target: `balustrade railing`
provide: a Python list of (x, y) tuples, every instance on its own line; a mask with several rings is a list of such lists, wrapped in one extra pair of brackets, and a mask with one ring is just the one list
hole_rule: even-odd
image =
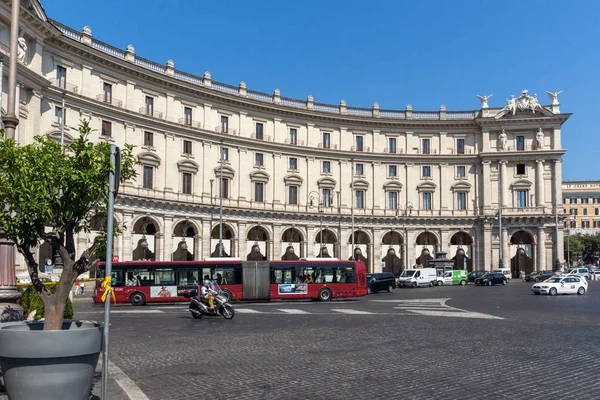
[(78, 92), (78, 87), (75, 85), (69, 83), (64, 80), (56, 78), (51, 78), (50, 80), (52, 85), (60, 89), (61, 89), (77, 94)]
[(156, 109), (150, 109), (147, 107), (142, 107), (139, 109), (139, 113), (144, 115), (156, 118), (163, 119), (163, 112), (155, 110)]
[(251, 133), (251, 139), (259, 140), (264, 141), (271, 141), (271, 136), (269, 135), (264, 135), (263, 133), (262, 137), (258, 138), (256, 134), (257, 133), (253, 133), (252, 135)]
[(318, 143), (318, 148), (329, 149), (337, 150), (338, 149), (338, 145), (336, 144), (330, 144), (326, 147), (324, 147), (322, 142)]
[(356, 147), (358, 146), (351, 146), (351, 151), (358, 152), (370, 152), (370, 147), (368, 146)]
[(289, 138), (285, 138), (284, 143), (287, 144), (299, 146), (304, 146), (304, 140), (293, 140)]
[(225, 135), (228, 135), (237, 136), (237, 131), (236, 129), (226, 128), (220, 125), (215, 127), (215, 132), (218, 133)]
[(118, 107), (122, 108), (122, 101), (114, 98), (115, 97), (111, 97), (107, 96), (103, 93), (96, 95), (96, 100)]
[(105, 43), (93, 40), (92, 43), (92, 47), (93, 47), (101, 51), (121, 59), (124, 59), (125, 55), (124, 51), (121, 50), (115, 47), (109, 45)]

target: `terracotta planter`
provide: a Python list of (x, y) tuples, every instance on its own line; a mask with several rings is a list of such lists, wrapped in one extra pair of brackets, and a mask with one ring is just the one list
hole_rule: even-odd
[(89, 321), (65, 321), (61, 331), (43, 331), (43, 322), (33, 321), (6, 325), (0, 324), (0, 363), (4, 376), (6, 391), (10, 400), (32, 400), (36, 399), (55, 400), (87, 400), (89, 395), (97, 363), (102, 347), (103, 325), (98, 323)]

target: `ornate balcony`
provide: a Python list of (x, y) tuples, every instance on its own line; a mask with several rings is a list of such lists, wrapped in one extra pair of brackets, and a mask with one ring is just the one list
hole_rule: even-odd
[(184, 125), (194, 128), (199, 129), (203, 128), (202, 127), (202, 123), (200, 122), (194, 122), (184, 117), (183, 118), (179, 118), (178, 123)]
[(238, 132), (234, 129), (227, 128), (219, 125), (215, 127), (215, 132), (218, 133), (225, 135), (238, 136), (237, 133)]
[(336, 144), (330, 144), (329, 147), (323, 147), (323, 143), (318, 143), (318, 148), (320, 148), (336, 150), (338, 149), (338, 145)]
[(263, 134), (261, 138), (257, 138), (257, 137), (256, 133), (252, 133), (254, 134), (251, 134), (251, 139), (266, 141), (271, 141), (271, 136), (269, 135), (265, 135)]
[(370, 152), (370, 147), (368, 146), (356, 147), (358, 146), (352, 146), (351, 149), (351, 151), (358, 152)]
[(145, 115), (156, 118), (163, 119), (163, 112), (157, 111), (158, 110), (148, 108), (144, 106), (139, 109), (139, 113)]
[(304, 146), (304, 140), (297, 140), (293, 141), (292, 139), (288, 138), (287, 137), (284, 141), (285, 144), (287, 144), (299, 146)]
[(96, 95), (96, 98), (98, 101), (106, 103), (117, 107), (122, 108), (122, 101), (115, 98), (111, 96), (107, 96), (103, 93)]
[(52, 85), (60, 89), (68, 91), (77, 94), (78, 92), (78, 87), (63, 80), (56, 78), (51, 78), (50, 80)]

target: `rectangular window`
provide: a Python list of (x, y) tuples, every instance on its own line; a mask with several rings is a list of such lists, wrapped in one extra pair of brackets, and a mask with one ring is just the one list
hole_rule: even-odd
[(431, 177), (431, 167), (429, 166), (423, 166), (422, 169), (422, 177)]
[(422, 192), (422, 209), (425, 210), (431, 210), (432, 208), (432, 193), (430, 192)]
[(600, 204), (600, 198), (593, 198), (593, 204)]
[(153, 116), (154, 104), (154, 98), (150, 96), (146, 96), (145, 99), (145, 107), (146, 115)]
[(297, 170), (298, 168), (297, 158), (293, 157), (290, 157), (289, 160), (289, 169), (292, 170)]
[(325, 207), (331, 207), (331, 199), (332, 201), (331, 189), (327, 188), (323, 188), (322, 190), (321, 197), (322, 195), (321, 202)]
[(297, 143), (297, 129), (293, 128), (290, 128), (289, 133), (290, 144), (296, 145)]
[(457, 154), (464, 154), (465, 152), (464, 139), (457, 139)]
[(356, 192), (355, 190), (355, 208), (361, 209), (365, 208), (365, 201), (364, 203), (365, 197), (365, 192), (361, 190), (357, 190)]
[(576, 215), (574, 216), (578, 215), (577, 209), (575, 208), (571, 208), (570, 210), (570, 214), (572, 215)]
[(105, 121), (103, 120), (102, 122), (101, 135), (107, 137), (111, 137), (112, 135), (112, 123), (109, 121)]
[(112, 85), (107, 83), (104, 83), (103, 86), (103, 101), (107, 103), (112, 103)]
[(466, 175), (466, 170), (465, 166), (457, 166), (457, 177), (465, 177)]
[(360, 151), (362, 152), (364, 148), (364, 137), (362, 136), (355, 136), (355, 143), (356, 151)]
[(398, 192), (394, 191), (390, 191), (389, 193), (388, 191), (388, 209), (397, 209), (398, 207)]
[(288, 186), (288, 203), (293, 205), (297, 205), (298, 203), (298, 186)]
[(330, 137), (330, 133), (324, 132), (322, 135), (322, 147), (326, 149), (329, 149), (331, 145)]
[(184, 107), (184, 121), (185, 125), (192, 125), (192, 108), (188, 107)]
[(57, 66), (56, 74), (57, 84), (58, 88), (66, 89), (66, 77), (67, 71), (65, 67), (61, 66)]
[(598, 216), (599, 214), (600, 216), (600, 210), (599, 208), (595, 208), (594, 211), (594, 215)]
[(581, 201), (582, 199), (582, 204), (589, 204), (589, 198), (582, 198)]
[(457, 195), (457, 209), (460, 210), (466, 210), (467, 208), (466, 192), (458, 192)]
[(256, 182), (254, 183), (255, 193), (255, 201), (258, 202), (264, 202), (264, 184), (261, 182)]
[(322, 173), (331, 173), (330, 162), (331, 161), (322, 161)]
[(227, 178), (223, 178), (222, 181), (222, 197), (225, 198), (229, 198), (229, 179)]
[(221, 133), (228, 133), (228, 127), (229, 117), (227, 116), (221, 116), (220, 119), (221, 129)]
[(422, 153), (425, 154), (430, 154), (430, 139), (422, 139)]
[(529, 193), (525, 190), (520, 190), (516, 192), (517, 200), (517, 207), (522, 208), (528, 207), (527, 206), (527, 193)]
[(574, 220), (570, 221), (570, 227), (572, 228), (576, 228), (576, 221), (572, 221)]
[(523, 136), (517, 136), (516, 139), (517, 150), (520, 151), (524, 151), (525, 149), (525, 137)]
[(358, 163), (356, 164), (355, 165), (355, 175), (362, 176), (364, 175), (364, 166), (362, 163)]
[(564, 198), (563, 199), (563, 204), (569, 204), (570, 203), (569, 200), (570, 199)]
[(154, 143), (153, 142), (153, 133), (151, 132), (145, 131), (144, 134), (144, 146), (146, 146), (153, 147)]
[(144, 165), (143, 170), (143, 188), (148, 189), (152, 189), (153, 187), (153, 170), (154, 168), (152, 166)]
[(583, 215), (586, 216), (588, 215), (588, 210), (587, 208), (583, 208)]
[(222, 161), (226, 161), (225, 162), (229, 161), (229, 149), (225, 147), (223, 147), (222, 150)]
[(397, 177), (397, 166), (395, 165), (389, 165), (388, 168), (388, 176), (391, 177)]
[(593, 227), (596, 228), (600, 228), (600, 221), (596, 220), (594, 220), (593, 223)]
[(183, 140), (183, 153), (186, 154), (192, 154), (192, 141), (187, 140)]
[(590, 226), (590, 224), (588, 220), (584, 220), (583, 222), (582, 220), (582, 228), (589, 228)]
[(263, 140), (264, 134), (264, 127), (263, 123), (256, 123), (255, 128), (255, 133), (256, 139), (261, 140)]
[(264, 154), (262, 153), (255, 153), (255, 165), (258, 166), (263, 166), (264, 164)]
[(58, 106), (55, 106), (54, 123), (57, 124), (62, 124), (63, 122), (63, 108)]
[(525, 175), (526, 173), (526, 171), (525, 164), (518, 164), (516, 165), (517, 175)]
[(389, 138), (388, 141), (388, 147), (389, 153), (396, 153), (397, 149), (396, 145), (397, 139), (395, 138)]
[(182, 172), (182, 190), (183, 194), (192, 194), (192, 175), (193, 174), (184, 172), (183, 174)]

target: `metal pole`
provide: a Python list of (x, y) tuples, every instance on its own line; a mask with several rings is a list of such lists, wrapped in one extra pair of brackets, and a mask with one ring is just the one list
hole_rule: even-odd
[(567, 229), (567, 268), (569, 268), (571, 264), (570, 261), (570, 237), (569, 235), (570, 229)]
[[(110, 145), (110, 160), (111, 166), (109, 174), (108, 204), (107, 215), (107, 229), (106, 252), (106, 265), (105, 276), (112, 276), (112, 254), (113, 248), (114, 216), (114, 200), (115, 178), (116, 150), (116, 146)], [(108, 400), (108, 391), (107, 393), (108, 381), (108, 369), (109, 347), (110, 310), (111, 295), (110, 294), (105, 297), (104, 321), (103, 338), (104, 336), (103, 349), (103, 361), (102, 366), (103, 370), (102, 375), (102, 400)]]
[[(3, 66), (4, 60), (4, 58), (1, 54), (0, 57), (0, 94), (3, 93), (3, 70), (4, 64)], [(0, 110), (2, 107), (2, 96), (0, 96)]]
[(65, 115), (65, 104), (64, 91), (63, 94), (62, 99), (61, 118), (61, 148), (64, 152), (64, 135)]
[(7, 137), (13, 139), (15, 138), (15, 129), (19, 122), (18, 117), (15, 113), (16, 107), (17, 73), (17, 63), (19, 24), (20, 0), (12, 0), (10, 38), (10, 54), (9, 67), (8, 90), (8, 100), (6, 114), (3, 119), (5, 126)]
[(340, 197), (341, 191), (337, 191), (336, 194), (337, 198), (338, 218), (338, 246), (337, 257), (341, 258), (341, 201)]
[(223, 217), (223, 160), (223, 140), (220, 143), (220, 183), (219, 187), (220, 195), (220, 208), (219, 237), (219, 257), (222, 257), (222, 251), (223, 243), (222, 245), (223, 231), (222, 221)]
[[(558, 212), (558, 202), (556, 202), (555, 219), (555, 234), (556, 248), (556, 252), (555, 250), (556, 257), (555, 261), (559, 259), (559, 255), (558, 251), (559, 247), (559, 243), (558, 239), (559, 235), (559, 229), (558, 225), (559, 221)], [(554, 268), (555, 267), (551, 268), (554, 269)]]
[(352, 158), (351, 161), (351, 228), (352, 226), (351, 239), (352, 243), (351, 254), (352, 259), (355, 260), (354, 251), (354, 245), (355, 247), (354, 239), (355, 241), (354, 234), (354, 204), (355, 200), (354, 181), (354, 162)]
[(211, 243), (213, 227), (212, 225), (213, 223), (213, 187), (214, 179), (210, 179), (210, 206), (211, 204), (210, 211), (210, 219), (209, 248), (209, 256), (211, 253), (212, 243)]

